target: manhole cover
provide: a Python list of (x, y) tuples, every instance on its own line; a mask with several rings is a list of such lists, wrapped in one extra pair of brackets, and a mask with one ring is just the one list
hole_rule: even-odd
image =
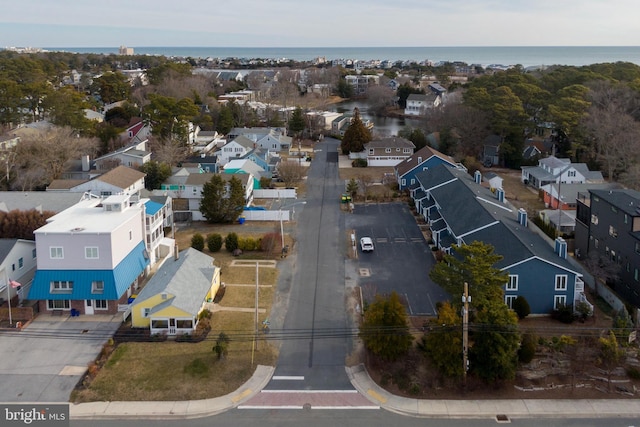
[(371, 276), (370, 275), (370, 270), (367, 268), (360, 268), (359, 271), (360, 276), (367, 277)]
[(306, 403), (303, 405), (303, 409), (306, 410), (310, 410), (312, 406), (311, 405), (310, 403)]

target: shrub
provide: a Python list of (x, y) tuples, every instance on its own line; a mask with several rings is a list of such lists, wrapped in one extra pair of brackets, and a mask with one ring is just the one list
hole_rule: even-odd
[(239, 248), (238, 245), (238, 236), (235, 232), (231, 232), (226, 236), (225, 241), (225, 247), (228, 252), (232, 252)]
[(218, 252), (222, 248), (223, 240), (221, 235), (217, 233), (213, 233), (215, 234), (211, 234), (207, 235), (207, 247), (210, 252)]
[(210, 319), (212, 315), (211, 311), (207, 309), (205, 309), (199, 313), (198, 318), (199, 321), (203, 319)]
[(356, 159), (352, 161), (352, 167), (367, 167), (368, 165), (367, 160), (365, 159)]
[(639, 369), (636, 367), (630, 366), (632, 367), (627, 368), (626, 372), (628, 377), (632, 379), (636, 380), (640, 379), (640, 369)]
[(247, 238), (239, 238), (238, 243), (238, 248), (244, 251), (253, 251), (257, 249), (258, 248), (256, 240), (250, 237), (245, 237)]
[(198, 250), (198, 251), (202, 251), (204, 249), (204, 245), (205, 241), (203, 236), (199, 233), (196, 233), (192, 236), (191, 241), (191, 247)]
[(518, 351), (518, 358), (521, 363), (528, 363), (532, 361), (535, 354), (536, 349), (537, 337), (533, 334), (523, 334), (521, 345)]
[(558, 308), (552, 311), (551, 316), (554, 319), (564, 323), (570, 324), (575, 320), (575, 316), (573, 312), (573, 308), (572, 305), (559, 305)]
[(592, 309), (589, 304), (583, 301), (581, 301), (577, 303), (576, 307), (576, 311), (578, 314), (579, 318), (583, 321), (590, 317), (593, 313)]
[(513, 303), (513, 309), (516, 313), (519, 319), (523, 319), (529, 315), (531, 311), (527, 300), (522, 296), (518, 296)]
[(281, 235), (278, 233), (266, 233), (262, 238), (260, 242), (260, 247), (262, 251), (269, 253), (273, 251), (277, 244), (281, 244)]

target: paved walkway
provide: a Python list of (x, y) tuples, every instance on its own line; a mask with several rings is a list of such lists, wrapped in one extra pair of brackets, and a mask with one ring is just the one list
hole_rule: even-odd
[(204, 417), (218, 414), (233, 408), (244, 409), (270, 408), (293, 409), (383, 409), (403, 415), (428, 418), (494, 419), (502, 421), (519, 418), (575, 418), (640, 417), (640, 399), (588, 399), (584, 400), (556, 399), (470, 400), (431, 400), (404, 398), (394, 395), (379, 387), (370, 377), (362, 365), (345, 369), (357, 393), (350, 391), (302, 391), (290, 392), (261, 390), (271, 381), (275, 368), (267, 366), (258, 366), (252, 378), (231, 394), (216, 398), (193, 401), (131, 402), (95, 402), (70, 405), (71, 419), (180, 419)]

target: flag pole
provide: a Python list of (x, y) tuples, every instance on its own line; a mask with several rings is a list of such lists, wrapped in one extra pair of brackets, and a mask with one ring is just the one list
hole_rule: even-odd
[(7, 298), (9, 317), (9, 322), (11, 326), (12, 324), (11, 304), (10, 285), (7, 272), (5, 267), (4, 273), (5, 271), (5, 277), (7, 292)]

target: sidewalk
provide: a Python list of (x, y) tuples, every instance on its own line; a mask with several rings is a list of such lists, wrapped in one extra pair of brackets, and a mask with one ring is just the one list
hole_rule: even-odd
[[(640, 416), (640, 399), (591, 399), (587, 400), (561, 399), (467, 400), (428, 400), (405, 398), (393, 395), (380, 387), (370, 378), (363, 365), (345, 368), (354, 388), (371, 402), (384, 409), (402, 415), (425, 418), (492, 419), (505, 422), (513, 418), (603, 418), (636, 417)], [(267, 385), (275, 371), (274, 367), (260, 365), (250, 380), (233, 393), (216, 398), (193, 401), (127, 402), (95, 402), (70, 405), (70, 415), (72, 420), (87, 419), (185, 419), (212, 416), (237, 407), (257, 394)]]

